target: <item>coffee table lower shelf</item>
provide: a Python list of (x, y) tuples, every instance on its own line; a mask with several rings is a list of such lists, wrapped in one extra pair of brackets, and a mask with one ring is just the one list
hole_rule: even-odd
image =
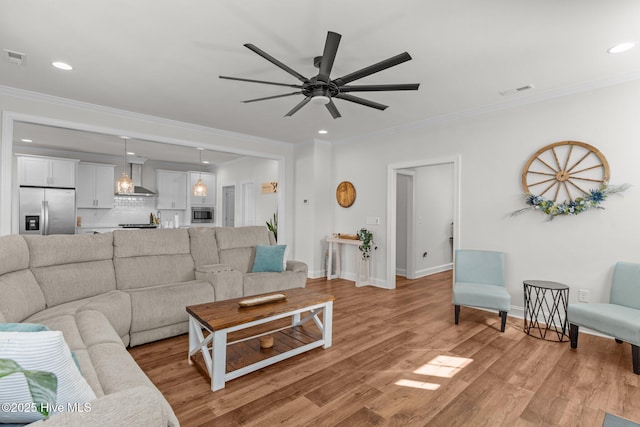
[[(216, 330), (212, 330), (208, 325), (189, 312), (189, 349), (188, 360), (190, 364), (194, 364), (194, 358), (200, 351), (205, 366), (211, 379), (211, 388), (213, 392), (224, 388), (226, 382), (273, 364), (319, 347), (331, 348), (333, 301), (326, 301), (318, 304), (272, 315), (264, 318)], [(285, 334), (304, 344), (283, 352), (278, 352), (268, 349), (261, 354), (258, 361), (227, 372), (228, 347), (271, 334)], [(228, 342), (229, 334), (290, 317), (292, 321), (288, 325), (241, 338)], [(312, 319), (320, 333), (313, 334), (301, 333), (300, 327)], [(203, 330), (208, 330), (209, 334), (205, 336)], [(258, 346), (255, 351), (260, 351)], [(278, 341), (276, 337), (276, 346)]]

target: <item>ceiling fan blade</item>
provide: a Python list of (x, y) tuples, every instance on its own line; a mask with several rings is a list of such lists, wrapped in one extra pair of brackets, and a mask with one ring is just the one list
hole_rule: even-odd
[(281, 83), (273, 82), (258, 80), (242, 78), (231, 77), (227, 76), (219, 76), (219, 78), (224, 79), (239, 81), (257, 83), (274, 85), (281, 86), (297, 88), (302, 88), (302, 86), (301, 85), (297, 85)]
[(333, 101), (334, 100), (330, 100), (329, 103), (325, 104), (326, 107), (334, 119), (340, 118), (342, 116), (341, 115), (338, 110)]
[(291, 93), (278, 95), (248, 100), (242, 101), (244, 103), (249, 103), (253, 102), (266, 100), (284, 97), (300, 94), (303, 92), (301, 91), (296, 91), (298, 92), (293, 92)]
[(341, 35), (337, 33), (329, 31), (327, 34), (324, 50), (320, 64), (319, 72), (318, 76), (321, 81), (328, 82), (329, 80), (329, 76), (332, 69), (333, 65), (337, 52), (341, 37)]
[(294, 114), (308, 103), (311, 99), (311, 97), (307, 96), (309, 97), (306, 97), (284, 116), (287, 117), (291, 116)]
[(392, 84), (370, 85), (363, 85), (343, 86), (339, 87), (340, 93), (353, 92), (383, 91), (393, 91), (414, 90), (418, 90), (420, 84), (414, 83), (416, 84)]
[(373, 108), (380, 110), (385, 110), (388, 106), (358, 97), (346, 94), (339, 93), (341, 94), (335, 95), (335, 98), (343, 99), (352, 102)]
[(367, 76), (402, 63), (412, 59), (410, 55), (406, 52), (400, 54), (377, 63), (334, 80), (332, 81), (338, 86), (342, 86), (350, 82)]
[(303, 82), (308, 82), (309, 80), (305, 77), (299, 73), (273, 57), (252, 44), (247, 43), (243, 45), (265, 59), (287, 72), (295, 77), (299, 80)]

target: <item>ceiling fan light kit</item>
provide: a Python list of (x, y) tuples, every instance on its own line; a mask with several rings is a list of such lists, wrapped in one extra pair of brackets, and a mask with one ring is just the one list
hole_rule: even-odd
[(303, 84), (291, 84), (252, 79), (224, 76), (218, 78), (254, 83), (265, 84), (288, 87), (298, 89), (294, 92), (278, 95), (245, 100), (244, 103), (273, 99), (301, 94), (305, 97), (287, 113), (285, 117), (291, 116), (311, 101), (314, 104), (324, 105), (334, 119), (342, 117), (333, 100), (334, 98), (344, 100), (379, 110), (385, 110), (388, 106), (360, 97), (348, 94), (351, 92), (368, 92), (414, 90), (419, 89), (419, 83), (401, 84), (347, 85), (353, 81), (363, 78), (412, 59), (406, 51), (397, 55), (338, 78), (331, 80), (330, 75), (341, 38), (340, 34), (328, 31), (323, 54), (314, 58), (314, 66), (320, 69), (316, 76), (308, 78), (273, 57), (252, 44), (248, 43), (244, 46), (299, 80)]

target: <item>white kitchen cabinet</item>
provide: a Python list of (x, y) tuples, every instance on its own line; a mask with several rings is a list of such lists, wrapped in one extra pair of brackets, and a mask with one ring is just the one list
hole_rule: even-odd
[(52, 187), (67, 188), (75, 188), (76, 184), (76, 170), (77, 160), (47, 157), (23, 155), (17, 155), (18, 163), (18, 181), (20, 186)]
[[(190, 195), (190, 202), (191, 206), (215, 206), (216, 198), (216, 175), (210, 173), (190, 172), (190, 185), (188, 190)], [(203, 183), (207, 186), (207, 196), (194, 196), (192, 189), (197, 182), (201, 175)]]
[(187, 209), (187, 196), (188, 172), (182, 172), (163, 170), (156, 170), (157, 188), (158, 192), (157, 203), (157, 209), (166, 209), (183, 210)]
[(101, 208), (110, 209), (114, 207), (115, 177), (115, 165), (98, 164), (90, 163), (78, 163), (78, 181), (76, 197), (78, 208)]

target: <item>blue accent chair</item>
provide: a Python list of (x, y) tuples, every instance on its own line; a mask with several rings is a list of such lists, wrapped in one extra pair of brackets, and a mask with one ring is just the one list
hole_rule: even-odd
[(571, 348), (577, 348), (578, 332), (580, 326), (614, 337), (617, 343), (627, 342), (631, 345), (632, 353), (633, 373), (640, 375), (640, 264), (624, 262), (618, 262), (615, 266), (611, 286), (610, 303), (568, 304), (568, 319), (570, 326), (570, 336)]
[(501, 333), (505, 330), (507, 314), (510, 309), (511, 296), (505, 288), (504, 279), (504, 254), (500, 252), (459, 249), (455, 251), (453, 296), (455, 325), (459, 323), (460, 307), (464, 306), (497, 310), (501, 318)]

